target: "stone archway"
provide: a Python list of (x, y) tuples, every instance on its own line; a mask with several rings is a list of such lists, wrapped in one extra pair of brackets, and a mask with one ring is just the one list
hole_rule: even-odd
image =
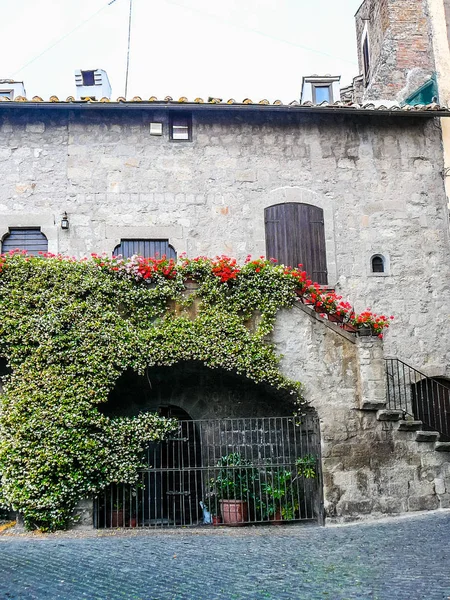
[(142, 377), (130, 371), (123, 373), (102, 411), (112, 417), (136, 415), (143, 411), (155, 411), (164, 416), (178, 419), (178, 428), (167, 440), (149, 445), (146, 456), (146, 467), (139, 470), (139, 480), (136, 486), (118, 484), (110, 487), (97, 499), (96, 522), (97, 527), (147, 527), (188, 526), (213, 523), (213, 518), (227, 521), (225, 503), (239, 502), (247, 507), (238, 520), (240, 524), (266, 522), (276, 518), (289, 521), (322, 519), (323, 511), (319, 422), (314, 410), (299, 419), (293, 416), (294, 406), (282, 393), (220, 369), (210, 369), (198, 363), (186, 362), (167, 367), (150, 367)]
[(159, 366), (149, 367), (144, 375), (138, 375), (129, 369), (119, 379), (114, 389), (110, 394), (108, 403), (101, 407), (102, 412), (111, 416), (133, 416), (146, 411), (157, 411), (164, 415), (164, 407), (176, 406), (185, 411), (193, 420), (208, 419), (292, 416), (295, 409), (289, 395), (262, 384), (256, 384), (243, 376), (236, 375), (223, 369), (212, 369), (194, 361), (177, 363), (171, 366)]

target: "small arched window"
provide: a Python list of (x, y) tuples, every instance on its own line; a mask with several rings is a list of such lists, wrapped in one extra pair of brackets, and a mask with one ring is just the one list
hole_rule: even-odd
[(21, 250), (25, 250), (31, 255), (36, 255), (40, 252), (48, 252), (48, 242), (46, 236), (41, 232), (40, 228), (10, 228), (8, 233), (3, 239), (1, 246), (1, 252), (4, 253), (17, 249)]
[(120, 244), (113, 249), (113, 256), (121, 255), (125, 258), (129, 258), (134, 255), (139, 255), (148, 258), (167, 256), (165, 257), (169, 259), (172, 258), (176, 260), (177, 254), (174, 248), (169, 244), (168, 240), (135, 239), (122, 239)]
[(376, 255), (371, 258), (371, 269), (372, 273), (384, 273), (385, 271), (385, 264), (384, 257), (380, 255)]

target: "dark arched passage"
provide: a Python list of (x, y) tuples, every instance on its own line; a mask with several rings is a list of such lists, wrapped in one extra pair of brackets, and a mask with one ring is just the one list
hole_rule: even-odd
[(209, 369), (199, 363), (177, 363), (170, 367), (152, 367), (141, 377), (130, 371), (123, 374), (102, 410), (111, 417), (136, 415), (144, 411), (156, 411), (161, 415), (178, 419), (178, 428), (165, 441), (149, 445), (146, 458), (147, 467), (140, 471), (138, 486), (120, 485), (112, 486), (99, 499), (97, 505), (97, 525), (105, 527), (124, 526), (181, 526), (269, 522), (273, 520), (293, 521), (321, 519), (323, 514), (319, 422), (315, 412), (311, 411), (299, 418), (293, 417), (294, 407), (287, 397), (276, 390), (255, 383), (221, 369)]

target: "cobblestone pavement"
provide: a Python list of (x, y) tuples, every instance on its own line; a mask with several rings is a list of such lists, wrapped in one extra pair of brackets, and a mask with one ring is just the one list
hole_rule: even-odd
[(298, 525), (294, 526), (163, 532), (134, 532), (103, 535), (93, 534), (77, 537), (70, 533), (43, 537), (10, 535), (0, 536), (0, 600), (58, 599), (79, 600), (238, 600), (242, 599), (305, 600), (346, 600), (447, 600), (450, 596), (450, 511), (425, 515), (375, 523), (325, 528)]

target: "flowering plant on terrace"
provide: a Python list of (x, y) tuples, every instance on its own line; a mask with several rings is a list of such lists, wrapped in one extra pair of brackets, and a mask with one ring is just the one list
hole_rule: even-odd
[(349, 302), (342, 301), (342, 296), (337, 295), (335, 292), (315, 292), (315, 306), (325, 313), (335, 315), (343, 319), (350, 320), (354, 315), (353, 308)]
[(236, 280), (237, 276), (240, 271), (240, 268), (237, 264), (236, 259), (232, 258), (223, 255), (215, 258), (212, 262), (212, 274), (219, 278), (221, 283), (226, 283), (230, 281)]
[(306, 291), (310, 290), (313, 283), (305, 271), (301, 269), (302, 264), (298, 264), (298, 268), (284, 267), (284, 275), (292, 280), (295, 284), (295, 290), (298, 296), (303, 296)]
[(184, 278), (189, 278), (199, 282), (206, 278), (212, 271), (212, 259), (205, 256), (199, 256), (192, 259), (187, 257), (185, 253), (182, 253), (179, 258), (179, 271)]
[(354, 315), (352, 322), (355, 326), (359, 328), (366, 327), (370, 327), (373, 333), (378, 335), (381, 339), (383, 336), (383, 330), (389, 327), (390, 321), (394, 319), (394, 316), (388, 317), (384, 315), (378, 315), (370, 311), (370, 309), (365, 309), (367, 310), (359, 314)]
[(177, 274), (176, 263), (174, 259), (169, 259), (164, 255), (161, 257), (152, 257), (148, 258), (137, 255), (132, 256), (131, 258), (125, 259), (120, 255), (111, 257), (105, 253), (101, 255), (93, 253), (91, 257), (92, 262), (98, 266), (102, 270), (115, 272), (120, 275), (138, 280), (156, 280), (160, 278), (170, 280), (175, 279)]

